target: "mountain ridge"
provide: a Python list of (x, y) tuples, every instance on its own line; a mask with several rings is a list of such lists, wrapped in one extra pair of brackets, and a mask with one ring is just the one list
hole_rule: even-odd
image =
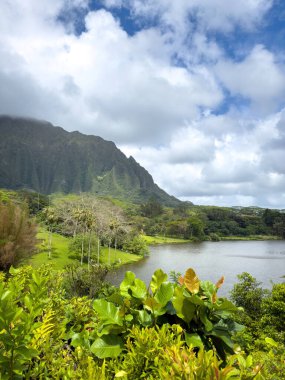
[(161, 203), (173, 207), (181, 202), (177, 199), (169, 195), (155, 184), (151, 175), (131, 156), (127, 158), (116, 146), (114, 142), (105, 140), (98, 136), (83, 134), (77, 131), (69, 132), (58, 126), (54, 126), (50, 122), (28, 118), (15, 117), (7, 115), (0, 115), (0, 187), (11, 189), (19, 189), (24, 188), (40, 192), (44, 194), (50, 194), (55, 192), (72, 193), (89, 192), (101, 195), (107, 195), (140, 203), (152, 197)]

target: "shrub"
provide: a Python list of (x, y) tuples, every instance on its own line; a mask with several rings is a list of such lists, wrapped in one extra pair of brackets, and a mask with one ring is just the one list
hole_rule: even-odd
[(123, 250), (127, 252), (139, 255), (144, 256), (148, 255), (149, 251), (149, 250), (145, 241), (140, 235), (136, 235), (132, 237), (131, 237), (124, 243), (123, 244)]
[(109, 267), (105, 265), (99, 265), (95, 264), (91, 265), (89, 269), (85, 267), (80, 266), (73, 264), (66, 266), (64, 274), (64, 286), (66, 290), (68, 297), (78, 297), (87, 296), (93, 298), (98, 297), (100, 292), (107, 291), (110, 286), (104, 281), (109, 271)]
[(254, 366), (253, 361), (251, 356), (245, 357), (240, 353), (228, 357), (226, 363), (222, 364), (214, 350), (205, 351), (202, 347), (198, 352), (191, 347), (187, 347), (185, 341), (181, 340), (181, 336), (182, 328), (178, 325), (170, 326), (166, 324), (160, 327), (142, 328), (135, 326), (130, 331), (125, 346), (125, 350), (123, 355), (109, 362), (108, 369), (108, 374), (111, 378), (118, 377), (124, 380), (151, 379), (180, 380), (208, 380), (219, 379), (223, 380), (252, 379), (264, 379), (261, 375), (259, 366)]
[(35, 252), (36, 246), (36, 227), (33, 221), (29, 218), (27, 210), (23, 209), (18, 205), (8, 201), (6, 204), (0, 202), (0, 270), (8, 271), (11, 266), (16, 265), (25, 258), (30, 256)]
[[(86, 297), (75, 297), (68, 300), (65, 296), (62, 273), (53, 271), (50, 266), (37, 269), (25, 266), (17, 269), (11, 268), (8, 276), (0, 275), (0, 379), (90, 379), (107, 380), (117, 378), (125, 380), (147, 379), (186, 380), (210, 380), (214, 379), (227, 380), (247, 379), (280, 380), (284, 378), (284, 348), (269, 338), (264, 341), (271, 346), (267, 352), (255, 353), (246, 357), (241, 352), (231, 355), (227, 352), (222, 362), (217, 352), (218, 348), (208, 344), (217, 334), (221, 337), (219, 345), (223, 345), (223, 338), (231, 347), (231, 327), (224, 323), (234, 308), (229, 301), (216, 297), (216, 291), (222, 282), (222, 278), (216, 285), (198, 280), (193, 270), (188, 270), (179, 285), (167, 282), (167, 275), (158, 269), (153, 275), (149, 291), (144, 283), (129, 272), (120, 287), (119, 291), (111, 296), (114, 301), (98, 300), (92, 301)], [(210, 323), (214, 325), (212, 331)]]

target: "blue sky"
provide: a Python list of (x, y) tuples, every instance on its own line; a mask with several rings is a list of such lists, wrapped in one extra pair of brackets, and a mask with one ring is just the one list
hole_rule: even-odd
[(97, 1), (80, 0), (8, 0), (0, 3), (0, 113), (45, 119), (70, 131), (75, 130), (113, 140), (126, 155), (131, 155), (152, 174), (159, 186), (183, 200), (190, 200), (197, 204), (242, 205), (257, 205), (265, 207), (285, 208), (285, 63), (285, 2), (280, 0), (240, 0), (236, 3), (225, 0), (104, 0)]

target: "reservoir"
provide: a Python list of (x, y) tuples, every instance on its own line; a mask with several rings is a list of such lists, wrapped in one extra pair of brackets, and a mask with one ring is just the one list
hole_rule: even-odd
[(190, 267), (194, 269), (200, 280), (209, 280), (216, 283), (223, 274), (225, 281), (218, 294), (221, 296), (228, 296), (229, 292), (237, 281), (237, 275), (243, 272), (248, 272), (260, 282), (264, 288), (271, 288), (271, 282), (277, 283), (285, 281), (285, 264), (285, 241), (222, 241), (220, 242), (209, 242), (163, 245), (151, 246), (149, 256), (138, 262), (131, 264), (125, 265), (119, 269), (109, 277), (109, 281), (117, 285), (121, 282), (127, 269), (133, 272), (148, 285), (154, 271), (159, 268), (163, 270), (168, 274), (173, 271), (184, 273)]

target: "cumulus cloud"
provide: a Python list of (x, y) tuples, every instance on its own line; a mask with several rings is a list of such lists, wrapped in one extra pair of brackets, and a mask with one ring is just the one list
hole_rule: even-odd
[[(48, 102), (44, 116), (70, 130), (78, 128), (90, 133), (92, 131), (108, 139), (112, 139), (119, 143), (135, 143), (139, 140), (143, 144), (154, 142), (165, 142), (177, 126), (196, 117), (199, 107), (215, 107), (223, 98), (222, 92), (211, 73), (205, 67), (197, 66), (190, 72), (182, 67), (172, 67), (164, 36), (158, 30), (144, 30), (131, 37), (122, 29), (118, 21), (108, 12), (102, 10), (89, 12), (85, 19), (86, 31), (79, 36), (67, 34), (59, 25), (55, 31), (53, 22), (45, 26), (51, 29), (44, 33), (30, 36), (27, 41), (19, 38), (11, 39), (9, 47), (24, 63), (20, 68), (18, 62), (14, 63), (17, 71), (24, 77), (29, 77), (38, 85), (39, 101), (44, 102), (46, 91), (58, 93), (58, 103), (64, 105), (62, 112), (66, 113), (64, 108), (68, 108), (73, 117), (62, 114), (57, 106), (53, 110)], [(0, 111), (6, 112), (3, 102)], [(13, 85), (13, 71), (10, 76)], [(70, 120), (76, 120), (73, 126)], [(80, 111), (80, 118), (75, 116)], [(33, 112), (31, 116), (39, 116)]]
[[(285, 91), (284, 63), (269, 49), (257, 42), (239, 61), (228, 55), (227, 49), (215, 36), (241, 29), (250, 33), (258, 28), (272, 4), (271, 0), (243, 0), (234, 3), (227, 0), (187, 0), (103, 1), (105, 9), (92, 9), (90, 0), (52, 0), (48, 1), (26, 0), (7, 0), (0, 3), (0, 113), (27, 116), (47, 120), (68, 130), (78, 130), (114, 141), (126, 154), (130, 154), (150, 171), (157, 183), (171, 194), (199, 203), (281, 205), (284, 200), (284, 160), (285, 124), (282, 110)], [(119, 13), (128, 6), (130, 21), (135, 27), (132, 33), (128, 34)], [(242, 109), (235, 97), (247, 101)]]
[(280, 105), (284, 103), (282, 99), (285, 94), (285, 73), (284, 66), (275, 61), (275, 56), (261, 45), (257, 45), (243, 61), (238, 62), (227, 60), (219, 62), (216, 67), (216, 71), (221, 81), (233, 95), (237, 94), (249, 99), (255, 107), (258, 107), (259, 112), (266, 112), (279, 109)]
[[(159, 184), (171, 194), (174, 194), (185, 200), (189, 199), (198, 204), (246, 205), (258, 205), (272, 207), (280, 206), (284, 197), (285, 172), (283, 164), (284, 160), (283, 137), (279, 130), (282, 123), (282, 112), (268, 116), (266, 119), (237, 120), (229, 115), (223, 117), (210, 114), (196, 121), (173, 136), (167, 147), (159, 148), (134, 148), (129, 150), (124, 146), (125, 151), (134, 156), (152, 173)], [(223, 123), (217, 134), (214, 127)], [(275, 150), (275, 145), (278, 140), (280, 149)], [(274, 146), (273, 150), (268, 148)]]
[(105, 0), (106, 7), (120, 7), (124, 6), (132, 9), (133, 13), (148, 18), (159, 17), (161, 21), (176, 28), (179, 28), (186, 23), (190, 23), (190, 16), (195, 17), (200, 25), (208, 28), (230, 32), (237, 24), (247, 28), (252, 28), (261, 21), (265, 13), (269, 10), (272, 5), (272, 0), (251, 0), (253, 1), (241, 0), (238, 2), (230, 2), (227, 0), (195, 0), (191, 1), (185, 0), (174, 1), (170, 0), (122, 0), (118, 1), (109, 0)]

